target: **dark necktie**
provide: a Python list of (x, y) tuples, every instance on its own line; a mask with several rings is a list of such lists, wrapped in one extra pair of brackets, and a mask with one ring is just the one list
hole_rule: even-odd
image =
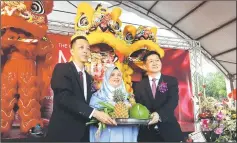
[(156, 92), (156, 78), (153, 78), (152, 81), (152, 93), (154, 98), (155, 98)]
[(80, 71), (79, 73), (80, 83), (81, 86), (84, 91), (83, 77), (83, 72)]

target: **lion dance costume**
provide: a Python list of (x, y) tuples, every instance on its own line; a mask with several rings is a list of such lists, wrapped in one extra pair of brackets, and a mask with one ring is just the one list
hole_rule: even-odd
[(87, 65), (88, 69), (87, 70), (93, 77), (96, 84), (97, 89), (99, 88), (102, 80), (102, 78), (107, 66), (111, 64), (115, 64), (123, 73), (123, 77), (127, 91), (131, 93), (133, 92), (132, 88), (131, 77), (133, 71), (128, 65), (128, 63), (123, 62), (123, 58), (129, 55), (130, 51), (125, 42), (122, 38), (121, 25), (122, 24), (119, 18), (122, 12), (120, 8), (114, 8), (110, 11), (106, 8), (99, 4), (95, 9), (87, 3), (81, 2), (78, 6), (77, 10), (77, 14), (75, 20), (75, 33), (71, 39), (78, 35), (86, 36), (88, 40), (92, 50), (91, 57), (91, 61)]
[(30, 132), (32, 128), (38, 126), (42, 127), (43, 125), (41, 118), (40, 105), (40, 100), (44, 97), (47, 90), (46, 88), (50, 83), (50, 78), (53, 66), (51, 66), (52, 60), (52, 51), (53, 47), (49, 39), (45, 36), (48, 28), (47, 25), (47, 15), (52, 11), (53, 5), (53, 1), (3, 1), (1, 3), (1, 54), (2, 63), (1, 84), (1, 133), (7, 133), (11, 128), (12, 123), (14, 119), (14, 106), (17, 104), (19, 108), (18, 112), (21, 120), (20, 129), (22, 133), (26, 133)]
[[(90, 63), (88, 64), (89, 70), (94, 78), (97, 84), (97, 89), (99, 88), (106, 67), (103, 63), (110, 64), (114, 64), (121, 70), (123, 74), (123, 78), (127, 91), (132, 94), (133, 93), (132, 84), (132, 78), (133, 70), (129, 65), (132, 61), (135, 65), (143, 70), (143, 64), (142, 59), (144, 55), (147, 50), (152, 50), (158, 52), (162, 58), (164, 55), (164, 51), (157, 43), (156, 32), (157, 34), (157, 28), (153, 27), (152, 28), (141, 26), (137, 28), (131, 25), (126, 25), (122, 32), (121, 27), (122, 23), (119, 18), (122, 11), (119, 7), (113, 8), (110, 13), (107, 8), (101, 7), (103, 6), (99, 4), (94, 10), (88, 3), (81, 2), (78, 6), (77, 10), (77, 14), (75, 20), (75, 35), (73, 35), (71, 39), (78, 35), (86, 36), (88, 40), (92, 50), (91, 59)], [(120, 55), (119, 61), (111, 60), (107, 60), (107, 63), (105, 61), (103, 62), (103, 49), (106, 47), (111, 47), (114, 51), (113, 55)]]

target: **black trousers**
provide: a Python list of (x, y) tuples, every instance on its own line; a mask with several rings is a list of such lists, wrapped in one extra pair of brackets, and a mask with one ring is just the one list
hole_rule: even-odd
[[(184, 141), (184, 137), (182, 132), (180, 128), (178, 123), (157, 123), (159, 124), (148, 126), (141, 126), (139, 131), (138, 138), (138, 142), (177, 142)], [(155, 128), (156, 127), (158, 128)]]
[(47, 136), (42, 139), (41, 142), (89, 142), (89, 127), (86, 127), (86, 129), (84, 135), (80, 140), (81, 141), (75, 141), (69, 140), (65, 141), (60, 139), (57, 141), (52, 141), (52, 139), (48, 137)]
[(85, 130), (84, 136), (82, 137), (81, 142), (90, 142), (89, 139), (89, 126), (87, 126)]
[(155, 126), (140, 126), (140, 128), (138, 136), (138, 142), (164, 142), (164, 140), (161, 135), (159, 129), (155, 130), (154, 127)]

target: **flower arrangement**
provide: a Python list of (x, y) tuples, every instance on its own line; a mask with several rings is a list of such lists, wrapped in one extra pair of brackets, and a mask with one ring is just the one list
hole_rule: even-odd
[(237, 141), (236, 128), (236, 97), (234, 98), (234, 96), (228, 96), (233, 98), (227, 98), (222, 101), (219, 101), (211, 97), (200, 96), (200, 110), (198, 118), (198, 120), (201, 126), (201, 130), (203, 133), (207, 141), (214, 142), (235, 142)]
[(167, 83), (162, 81), (158, 86), (158, 90), (162, 93), (166, 92), (167, 91), (168, 91)]

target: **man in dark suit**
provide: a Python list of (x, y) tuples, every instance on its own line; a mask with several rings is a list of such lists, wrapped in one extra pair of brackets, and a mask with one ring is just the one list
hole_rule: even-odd
[(89, 131), (87, 126), (86, 128), (86, 122), (88, 122), (91, 117), (95, 117), (100, 121), (106, 124), (112, 125), (116, 125), (116, 122), (103, 112), (95, 110), (89, 106), (89, 102), (92, 94), (91, 91), (91, 83), (92, 79), (90, 75), (84, 70), (84, 64), (88, 61), (88, 57), (90, 53), (90, 49), (89, 44), (86, 38), (87, 37), (79, 36), (73, 38), (71, 42), (71, 53), (73, 61), (68, 63), (60, 63), (55, 66), (52, 77), (51, 82), (51, 88), (53, 89), (54, 95), (53, 112), (49, 124), (48, 128), (48, 132), (46, 136), (46, 141), (63, 142), (89, 142)]
[(176, 78), (169, 76), (161, 74), (162, 63), (160, 57), (158, 53), (154, 51), (149, 51), (143, 58), (144, 64), (144, 68), (147, 72), (147, 76), (140, 81), (140, 82), (136, 84), (134, 91), (136, 102), (142, 104), (147, 107), (152, 114), (151, 115), (152, 118), (148, 126), (142, 126), (139, 131), (138, 140), (140, 142), (179, 142), (184, 140), (184, 138), (179, 124), (176, 119), (174, 115), (174, 111), (178, 104), (179, 97), (178, 92), (178, 83)]

